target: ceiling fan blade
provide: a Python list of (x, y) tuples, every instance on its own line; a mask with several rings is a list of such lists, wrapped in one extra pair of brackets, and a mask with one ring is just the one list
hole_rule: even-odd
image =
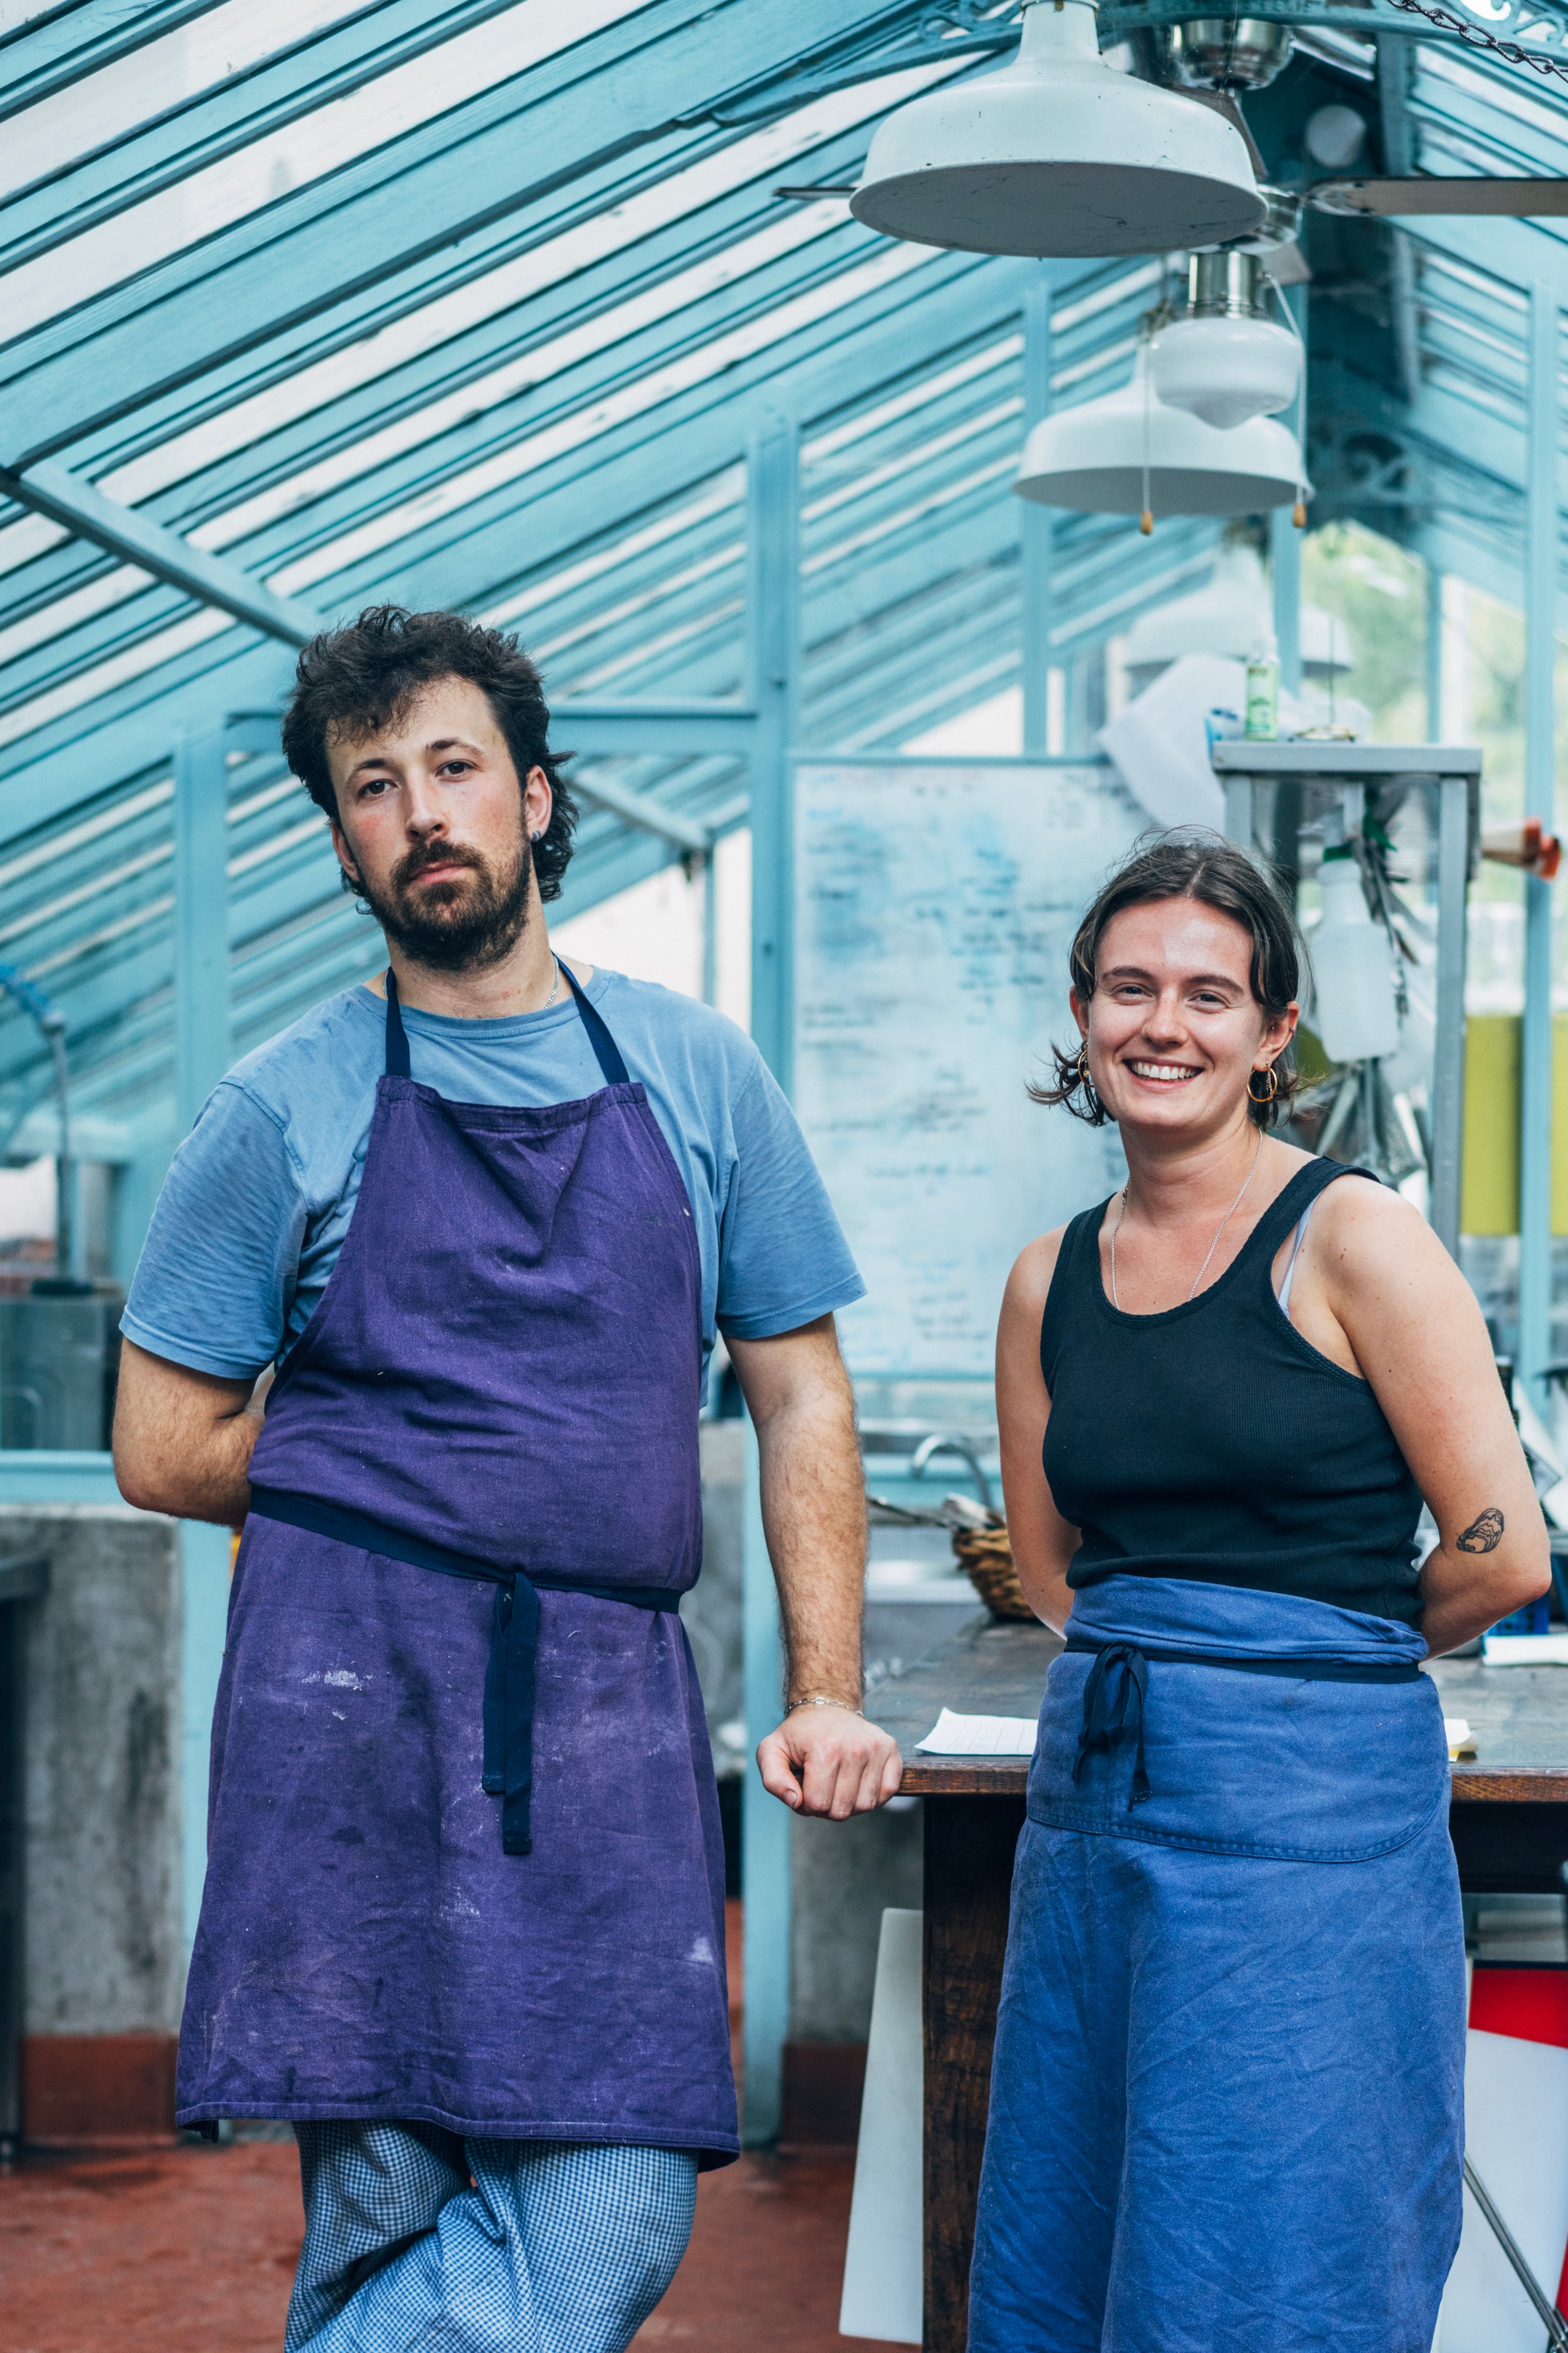
[(1406, 177), (1343, 179), (1321, 182), (1306, 190), (1307, 202), (1316, 209), (1341, 216), (1484, 216), (1515, 217), (1568, 216), (1568, 178)]

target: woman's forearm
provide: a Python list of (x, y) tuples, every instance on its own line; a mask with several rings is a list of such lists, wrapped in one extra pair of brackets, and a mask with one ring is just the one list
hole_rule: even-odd
[[(1537, 1524), (1518, 1533), (1500, 1528), (1494, 1548), (1489, 1553), (1443, 1544), (1429, 1554), (1421, 1572), (1422, 1629), (1430, 1655), (1436, 1656), (1463, 1645), (1546, 1591), (1552, 1579), (1545, 1526), (1537, 1514)], [(1474, 1546), (1487, 1541), (1490, 1532), (1483, 1528), (1479, 1535), (1468, 1530), (1456, 1540), (1458, 1546)]]

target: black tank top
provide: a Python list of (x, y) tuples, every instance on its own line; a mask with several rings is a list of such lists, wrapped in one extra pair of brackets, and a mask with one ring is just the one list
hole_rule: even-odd
[(1042, 1320), (1041, 1361), (1052, 1405), (1042, 1453), (1057, 1510), (1082, 1533), (1067, 1578), (1075, 1589), (1116, 1574), (1181, 1577), (1294, 1595), (1413, 1624), (1421, 1617), (1413, 1548), (1421, 1497), (1371, 1387), (1310, 1345), (1282, 1313), (1272, 1286), (1272, 1263), (1280, 1244), (1317, 1195), (1342, 1175), (1370, 1173), (1321, 1159), (1298, 1172), (1263, 1217), (1230, 1267), (1205, 1292), (1160, 1314), (1132, 1315), (1113, 1307), (1102, 1283), (1098, 1240), (1109, 1202), (1077, 1217), (1065, 1232)]

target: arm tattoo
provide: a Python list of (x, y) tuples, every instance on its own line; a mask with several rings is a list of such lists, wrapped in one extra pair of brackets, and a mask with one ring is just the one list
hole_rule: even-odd
[(1503, 1535), (1505, 1524), (1503, 1514), (1497, 1507), (1488, 1507), (1456, 1540), (1456, 1548), (1464, 1553), (1475, 1555), (1489, 1554), (1496, 1549)]

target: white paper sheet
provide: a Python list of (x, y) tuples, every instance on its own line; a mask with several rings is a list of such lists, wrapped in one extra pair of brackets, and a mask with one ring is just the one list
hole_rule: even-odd
[(958, 1715), (943, 1707), (932, 1731), (916, 1746), (919, 1752), (940, 1755), (1033, 1756), (1037, 1733), (1036, 1719)]
[(1483, 1657), (1488, 1663), (1498, 1665), (1568, 1664), (1568, 1633), (1550, 1633), (1543, 1635), (1488, 1635), (1483, 1638)]

